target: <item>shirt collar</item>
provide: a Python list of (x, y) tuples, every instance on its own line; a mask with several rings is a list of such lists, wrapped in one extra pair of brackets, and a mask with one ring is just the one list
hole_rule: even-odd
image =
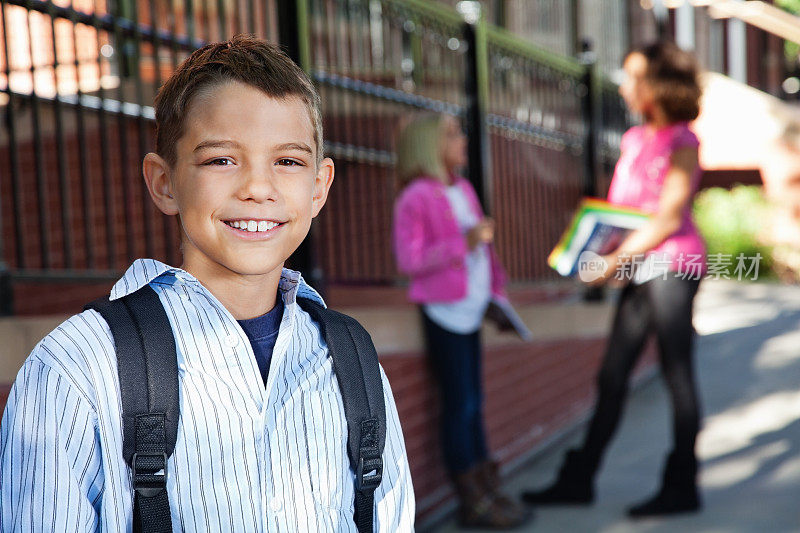
[[(183, 270), (152, 259), (138, 259), (132, 263), (123, 276), (114, 285), (111, 290), (109, 300), (116, 300), (134, 292), (161, 276), (169, 274), (173, 275), (177, 281), (193, 284), (201, 285), (199, 281), (191, 274)], [(305, 282), (300, 272), (283, 268), (278, 288), (285, 305), (294, 304), (298, 297), (313, 300), (324, 306), (326, 305), (319, 293)]]

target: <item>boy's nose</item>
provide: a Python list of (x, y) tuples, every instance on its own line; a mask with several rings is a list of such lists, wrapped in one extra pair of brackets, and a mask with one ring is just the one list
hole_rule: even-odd
[(266, 170), (253, 170), (243, 177), (241, 185), (238, 191), (238, 195), (239, 199), (245, 201), (249, 200), (259, 202), (273, 201), (277, 200), (277, 190), (274, 183), (274, 178), (270, 172)]

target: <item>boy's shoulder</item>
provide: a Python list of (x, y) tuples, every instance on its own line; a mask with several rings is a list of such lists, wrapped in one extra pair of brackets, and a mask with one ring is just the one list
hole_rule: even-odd
[(38, 365), (56, 374), (74, 388), (92, 404), (95, 406), (96, 388), (106, 382), (105, 376), (113, 374), (116, 370), (116, 361), (114, 357), (114, 343), (107, 325), (100, 315), (94, 311), (89, 310), (71, 316), (56, 327), (37, 343), (23, 365), (27, 366)]
[[(25, 365), (40, 365), (57, 374), (79, 389), (91, 400), (97, 387), (111, 386), (106, 381), (111, 376), (116, 376), (116, 361), (114, 340), (108, 325), (99, 312), (92, 310), (85, 310), (68, 318), (57, 326), (36, 345), (26, 360)], [(111, 289), (111, 298), (122, 296), (151, 281), (171, 267), (154, 260), (136, 260)]]

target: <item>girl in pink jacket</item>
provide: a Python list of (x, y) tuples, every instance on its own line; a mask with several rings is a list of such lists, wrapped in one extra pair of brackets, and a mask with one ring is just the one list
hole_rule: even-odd
[(484, 216), (476, 194), (470, 183), (455, 172), (466, 165), (466, 140), (455, 118), (431, 114), (416, 117), (400, 133), (397, 145), (397, 170), (401, 191), (395, 205), (394, 220), (394, 248), (399, 270), (410, 277), (409, 298), (420, 305), (429, 355), (442, 398), (441, 426), (443, 451), (446, 467), (456, 485), (460, 503), (459, 519), (463, 526), (484, 527), (514, 527), (525, 522), (531, 513), (498, 491), (497, 464), (489, 460), (482, 414), (480, 325), (491, 298), (504, 298), (505, 275), (493, 246), (494, 222)]

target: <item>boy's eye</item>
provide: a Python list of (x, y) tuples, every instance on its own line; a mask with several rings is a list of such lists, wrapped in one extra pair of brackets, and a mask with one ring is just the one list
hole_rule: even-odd
[(216, 158), (203, 163), (203, 165), (208, 166), (228, 166), (234, 163), (231, 159), (222, 157), (224, 158)]
[(304, 166), (304, 163), (300, 161), (294, 159), (286, 158), (282, 158), (277, 161), (278, 166), (279, 165), (284, 166)]

